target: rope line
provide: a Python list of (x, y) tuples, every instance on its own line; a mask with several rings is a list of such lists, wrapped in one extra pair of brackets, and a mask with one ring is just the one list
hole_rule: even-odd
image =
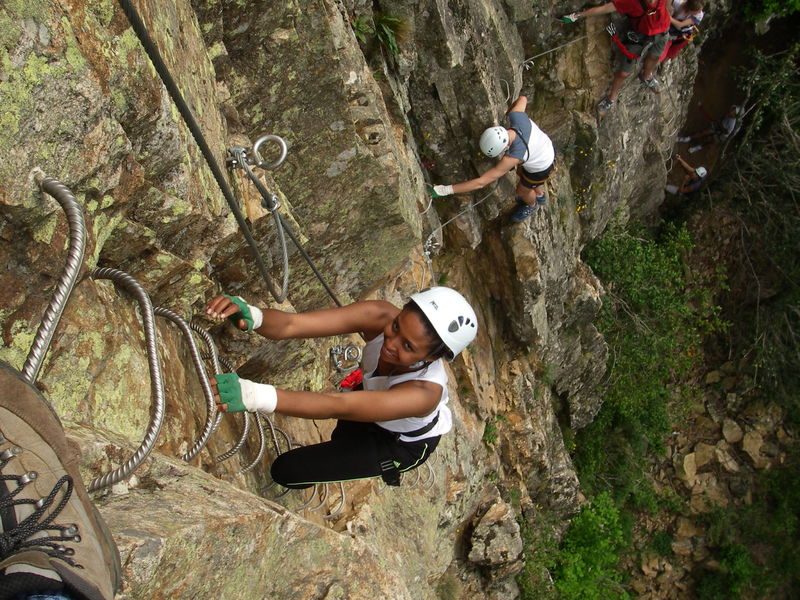
[(233, 214), (242, 233), (251, 250), (259, 271), (275, 301), (282, 303), (286, 296), (275, 285), (262, 258), (260, 251), (233, 193), (205, 139), (191, 110), (184, 99), (138, 13), (130, 0), (118, 0), (140, 42), (155, 68), (164, 85), (196, 142)]

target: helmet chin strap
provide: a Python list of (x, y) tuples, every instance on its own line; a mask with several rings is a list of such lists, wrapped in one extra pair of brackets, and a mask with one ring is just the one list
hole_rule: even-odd
[(438, 347), (428, 354), (425, 358), (418, 361), (408, 366), (407, 368), (412, 369), (417, 369), (427, 365), (431, 364), (432, 360), (431, 361), (425, 360), (433, 355), (439, 354), (445, 347), (445, 343), (440, 343)]

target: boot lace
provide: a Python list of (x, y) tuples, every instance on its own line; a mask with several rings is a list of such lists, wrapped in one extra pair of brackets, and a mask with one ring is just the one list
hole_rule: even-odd
[[(10, 529), (0, 533), (0, 560), (23, 550), (34, 549), (66, 562), (73, 567), (84, 568), (71, 558), (75, 553), (74, 549), (66, 547), (60, 542), (80, 542), (77, 525), (61, 525), (53, 522), (69, 502), (73, 491), (73, 479), (67, 474), (60, 478), (46, 497), (38, 500), (17, 498), (23, 488), (38, 476), (34, 471), (19, 475), (6, 475), (1, 472), (22, 450), (16, 447), (0, 452), (0, 482), (6, 482), (0, 489), (0, 514), (4, 514), (15, 507), (28, 504), (34, 506), (34, 512)], [(58, 535), (47, 535), (31, 539), (35, 533), (57, 531)], [(8, 482), (15, 483), (16, 487), (12, 490)]]

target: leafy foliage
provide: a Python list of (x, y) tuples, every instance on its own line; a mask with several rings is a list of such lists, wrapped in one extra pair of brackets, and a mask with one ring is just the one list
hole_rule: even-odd
[[(800, 464), (800, 450), (795, 448), (786, 465), (762, 475), (752, 505), (718, 510), (707, 517), (708, 537), (714, 556), (720, 564), (720, 570), (705, 572), (698, 587), (698, 597), (708, 600), (735, 597), (743, 592), (757, 590), (760, 595), (780, 597), (790, 590), (800, 589), (800, 556), (796, 551), (800, 538), (800, 480), (796, 477)], [(762, 557), (757, 561), (750, 556), (753, 548)]]
[(608, 294), (598, 325), (609, 344), (612, 357), (604, 404), (596, 420), (578, 434), (575, 460), (582, 483), (590, 492), (613, 491), (620, 504), (629, 503), (634, 507), (654, 510), (658, 502), (646, 477), (643, 458), (649, 453), (662, 451), (664, 437), (670, 426), (669, 403), (678, 404), (690, 391), (688, 376), (699, 361), (701, 340), (704, 333), (723, 327), (704, 287), (694, 285), (685, 259), (693, 244), (685, 228), (669, 227), (658, 241), (620, 232), (607, 234), (586, 251), (586, 260), (606, 285)]
[(610, 495), (605, 492), (595, 497), (572, 521), (562, 543), (556, 570), (556, 588), (563, 599), (597, 600), (615, 598), (628, 598), (627, 594), (620, 584), (621, 575), (616, 568), (619, 558), (619, 551), (623, 547), (625, 539), (619, 513)]
[(772, 16), (777, 17), (785, 17), (800, 12), (800, 0), (748, 0), (742, 4), (745, 16), (752, 21), (756, 21), (768, 18)]
[(377, 11), (371, 19), (365, 15), (358, 16), (351, 23), (354, 33), (360, 44), (366, 46), (373, 38), (389, 52), (391, 56), (396, 57), (401, 53), (399, 45), (408, 37), (409, 25), (405, 18)]
[(756, 52), (752, 67), (742, 74), (741, 87), (746, 92), (750, 109), (739, 147), (722, 175), (725, 182), (724, 195), (733, 198), (742, 222), (740, 271), (748, 278), (748, 283), (758, 297), (754, 305), (744, 305), (735, 298), (730, 298), (731, 318), (742, 324), (735, 330), (734, 346), (752, 350), (756, 357), (756, 383), (789, 410), (791, 422), (800, 423), (800, 371), (796, 367), (800, 362), (800, 254), (797, 250), (800, 237), (800, 207), (795, 194), (800, 187), (800, 81), (797, 77), (797, 64), (800, 57), (800, 41), (777, 55), (765, 56)]

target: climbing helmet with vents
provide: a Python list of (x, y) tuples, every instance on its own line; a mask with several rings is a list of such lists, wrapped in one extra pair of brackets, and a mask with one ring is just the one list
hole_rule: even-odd
[(509, 141), (508, 131), (503, 127), (495, 126), (486, 129), (482, 134), (479, 141), (479, 145), (482, 152), (487, 156), (493, 158), (499, 156), (508, 147)]
[(477, 336), (477, 319), (474, 311), (468, 302), (459, 292), (447, 287), (433, 287), (414, 294), (410, 298), (420, 309), (430, 322), (447, 349), (447, 359), (452, 360)]

